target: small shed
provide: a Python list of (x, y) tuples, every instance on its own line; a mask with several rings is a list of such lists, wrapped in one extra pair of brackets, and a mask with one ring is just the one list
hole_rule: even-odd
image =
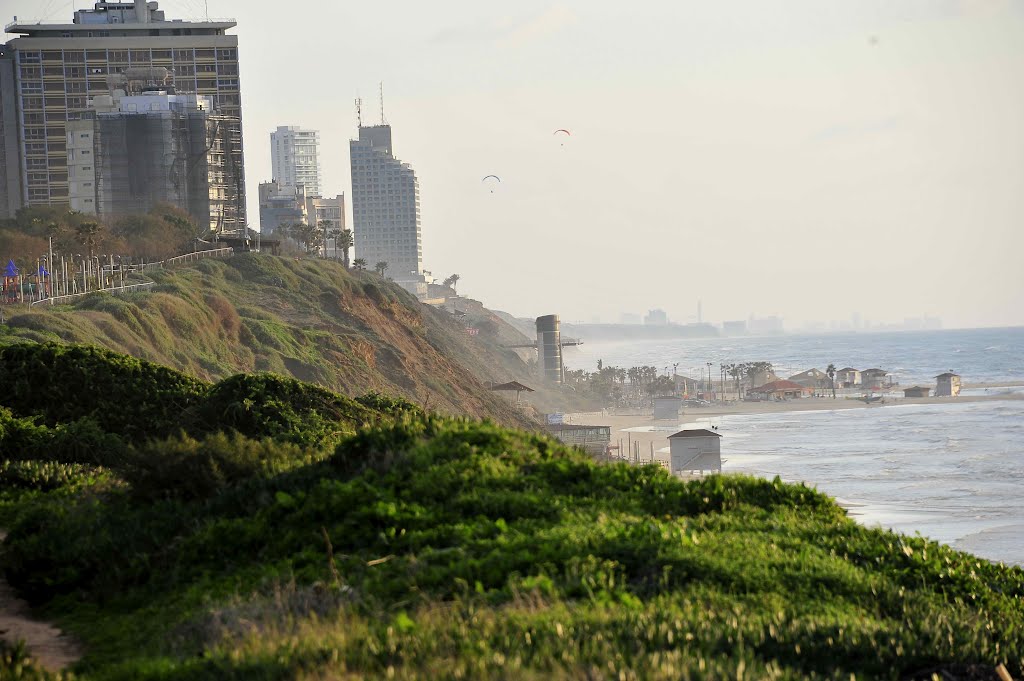
[(662, 396), (654, 398), (654, 411), (653, 418), (656, 420), (678, 420), (682, 402), (681, 398), (673, 396)]
[(931, 388), (919, 386), (913, 386), (903, 390), (905, 398), (926, 398), (930, 396)]
[(579, 447), (592, 454), (605, 454), (611, 441), (611, 426), (603, 426), (567, 424), (550, 424), (544, 427), (548, 433), (567, 445)]
[(706, 429), (681, 430), (669, 437), (670, 449), (670, 472), (674, 474), (685, 471), (721, 471), (721, 435), (714, 431)]
[(952, 372), (946, 372), (935, 377), (937, 382), (935, 393), (935, 397), (954, 397), (959, 395), (961, 390), (961, 376)]

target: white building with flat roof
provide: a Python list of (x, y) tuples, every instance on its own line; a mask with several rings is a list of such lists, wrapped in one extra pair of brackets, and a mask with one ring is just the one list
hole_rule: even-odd
[(371, 126), (360, 126), (358, 139), (350, 141), (352, 189), (353, 227), (355, 246), (355, 257), (364, 259), (370, 269), (381, 261), (389, 263), (386, 274), (397, 282), (418, 282), (423, 280), (421, 231), (418, 181), (412, 168), (393, 155), (391, 125)]
[(321, 187), (319, 153), (319, 131), (294, 126), (279, 126), (271, 133), (272, 169), (273, 180), (286, 187), (304, 185), (307, 197), (320, 196)]

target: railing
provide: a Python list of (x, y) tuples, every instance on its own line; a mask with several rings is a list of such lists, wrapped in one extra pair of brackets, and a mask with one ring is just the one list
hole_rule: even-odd
[(137, 272), (141, 272), (148, 269), (163, 268), (182, 263), (196, 261), (208, 258), (220, 258), (231, 257), (234, 253), (233, 249), (229, 247), (223, 248), (197, 251), (173, 257), (163, 261), (149, 263), (145, 263), (131, 266), (131, 270)]
[[(133, 265), (126, 267), (127, 271), (138, 273), (150, 269), (158, 268), (163, 269), (177, 264), (201, 260), (208, 258), (223, 258), (232, 256), (234, 252), (231, 247), (192, 252), (170, 258), (163, 261)], [(126, 284), (76, 293), (45, 298), (28, 303), (30, 308), (42, 303), (48, 303), (52, 305), (96, 293), (126, 293), (148, 289), (156, 283), (151, 281), (137, 284)]]
[(142, 283), (126, 285), (93, 290), (85, 292), (64, 295), (46, 298), (29, 303), (29, 307), (33, 307), (40, 304), (47, 303), (51, 305), (58, 304), (64, 301), (82, 297), (99, 293), (127, 293), (146, 289), (155, 285), (155, 282), (146, 282)]

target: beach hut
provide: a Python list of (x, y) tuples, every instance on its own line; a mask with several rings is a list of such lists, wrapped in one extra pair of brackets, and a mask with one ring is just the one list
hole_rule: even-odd
[(670, 449), (670, 470), (673, 475), (681, 472), (692, 471), (721, 471), (721, 435), (715, 431), (704, 429), (681, 430), (669, 437)]
[(653, 418), (656, 420), (678, 420), (682, 402), (681, 398), (673, 396), (662, 396), (654, 398), (654, 411)]
[(891, 380), (886, 378), (890, 375), (887, 371), (880, 369), (869, 369), (861, 372), (861, 384), (865, 390), (880, 390), (884, 388), (893, 386)]
[(544, 427), (548, 433), (567, 445), (578, 447), (592, 454), (606, 454), (611, 441), (611, 426), (606, 426), (563, 424), (549, 424)]
[(953, 372), (946, 372), (935, 377), (937, 382), (935, 393), (935, 397), (954, 397), (959, 395), (961, 390), (961, 377)]
[(913, 386), (903, 390), (905, 398), (926, 398), (930, 396), (931, 388), (919, 386)]
[(777, 400), (799, 398), (804, 397), (813, 393), (813, 389), (788, 380), (777, 380), (752, 389), (748, 391), (748, 395), (759, 396), (765, 399), (770, 399)]
[(835, 379), (838, 385), (844, 388), (852, 388), (861, 384), (861, 372), (851, 367), (846, 367), (836, 372)]
[(809, 388), (815, 389), (828, 387), (828, 376), (823, 372), (816, 368), (812, 368), (808, 370), (791, 376), (788, 380)]

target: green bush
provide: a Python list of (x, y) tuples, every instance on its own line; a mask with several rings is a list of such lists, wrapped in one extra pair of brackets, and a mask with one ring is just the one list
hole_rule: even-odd
[(251, 438), (267, 437), (300, 445), (317, 447), (334, 441), (353, 432), (361, 425), (379, 420), (378, 414), (350, 399), (318, 387), (273, 374), (240, 374), (228, 378), (214, 385), (189, 413), (187, 430), (196, 434), (235, 430)]
[(44, 424), (51, 426), (89, 417), (104, 431), (119, 434), (131, 440), (171, 435), (179, 429), (182, 411), (197, 402), (207, 389), (206, 384), (170, 369), (131, 357), (89, 346), (21, 343), (0, 348), (0, 404), (19, 416), (38, 416)]
[[(3, 513), (10, 530), (0, 560), (9, 583), (87, 640), (83, 672), (96, 679), (291, 678), (851, 678), (930, 678), (922, 670), (957, 670), (1005, 662), (1014, 676), (1024, 671), (1024, 570), (989, 563), (925, 539), (858, 526), (828, 497), (805, 486), (741, 476), (712, 476), (684, 483), (657, 466), (603, 465), (546, 437), (483, 423), (426, 414), (410, 403), (372, 393), (354, 401), (305, 384), (266, 374), (233, 377), (194, 395), (180, 422), (186, 432), (154, 440), (138, 433), (126, 444), (112, 419), (76, 413), (51, 424), (52, 409), (34, 416), (0, 409), (0, 444), (20, 450), (0, 467), (0, 484), (13, 491)], [(148, 402), (162, 392), (129, 383), (120, 390), (128, 401)], [(95, 486), (117, 474), (127, 482)]]
[(137, 448), (125, 469), (124, 476), (136, 495), (146, 498), (173, 497), (185, 499), (203, 499), (211, 497), (229, 486), (253, 477), (269, 477), (301, 465), (311, 463), (314, 458), (313, 450), (303, 449), (294, 444), (276, 442), (268, 439), (252, 440), (236, 432), (231, 434), (216, 433), (197, 440), (186, 436), (160, 441), (152, 441)]
[(404, 398), (387, 395), (374, 391), (355, 398), (355, 401), (374, 411), (394, 417), (411, 416), (419, 417), (425, 415), (421, 407)]
[(0, 462), (0, 487), (39, 491), (45, 492), (63, 488), (69, 488), (96, 481), (97, 475), (103, 473), (102, 469), (82, 464), (68, 464), (49, 461), (8, 461)]

